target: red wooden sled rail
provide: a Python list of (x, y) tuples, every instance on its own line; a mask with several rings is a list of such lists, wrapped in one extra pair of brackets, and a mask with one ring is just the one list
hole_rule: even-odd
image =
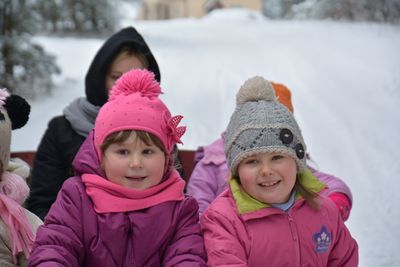
[[(179, 155), (186, 179), (190, 179), (189, 178), (193, 170), (195, 164), (194, 160), (195, 152), (194, 150), (179, 150)], [(11, 153), (11, 157), (16, 157), (20, 158), (25, 161), (31, 166), (33, 166), (33, 164), (35, 157), (35, 151), (23, 151), (19, 152), (13, 152)]]

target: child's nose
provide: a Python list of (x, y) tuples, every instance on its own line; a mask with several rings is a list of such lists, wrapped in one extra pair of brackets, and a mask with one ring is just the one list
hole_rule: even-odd
[(132, 155), (130, 159), (129, 167), (132, 168), (141, 168), (142, 166), (141, 159), (140, 161), (140, 156), (136, 155)]
[(260, 171), (262, 176), (271, 176), (273, 175), (273, 171), (270, 165), (266, 163), (263, 163)]

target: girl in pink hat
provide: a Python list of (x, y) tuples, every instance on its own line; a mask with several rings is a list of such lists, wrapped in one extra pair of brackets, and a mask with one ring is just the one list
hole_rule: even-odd
[(198, 206), (195, 199), (184, 195), (183, 191), (185, 183), (174, 167), (174, 148), (187, 128), (178, 125), (183, 116), (173, 116), (165, 105), (158, 97), (161, 93), (161, 89), (152, 72), (137, 69), (127, 72), (119, 79), (111, 90), (108, 102), (100, 109), (93, 131), (88, 137), (79, 151), (73, 163), (76, 176), (67, 180), (64, 184), (46, 218), (44, 226), (39, 229), (30, 260), (30, 267), (50, 263), (55, 266), (205, 266), (205, 254), (198, 216)]

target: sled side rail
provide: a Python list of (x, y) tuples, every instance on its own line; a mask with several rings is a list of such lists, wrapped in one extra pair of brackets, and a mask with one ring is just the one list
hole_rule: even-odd
[[(179, 150), (178, 155), (179, 153), (179, 158), (181, 162), (182, 168), (183, 168), (186, 180), (189, 179), (190, 176), (193, 170), (195, 164), (194, 160), (195, 152), (194, 150)], [(11, 152), (11, 157), (16, 157), (21, 159), (28, 163), (32, 168), (35, 158), (36, 151), (20, 151), (18, 152)]]

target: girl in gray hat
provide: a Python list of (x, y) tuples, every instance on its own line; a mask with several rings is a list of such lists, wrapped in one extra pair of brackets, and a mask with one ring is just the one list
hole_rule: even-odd
[[(195, 155), (195, 166), (189, 180), (187, 187), (187, 193), (197, 199), (199, 206), (199, 213), (202, 214), (211, 202), (225, 190), (228, 186), (228, 168), (224, 151), (223, 133), (221, 136), (210, 144), (198, 148)], [(353, 200), (351, 190), (343, 180), (331, 174), (325, 173), (319, 170), (313, 168), (308, 164), (307, 166), (317, 178), (327, 186), (325, 190), (321, 193), (331, 199), (338, 208), (343, 219), (345, 221), (349, 218)], [(294, 113), (294, 108), (291, 99), (291, 92), (288, 87), (282, 84), (271, 82), (273, 86), (277, 100)], [(306, 158), (312, 161), (308, 154)]]
[(306, 166), (306, 147), (300, 129), (291, 112), (276, 100), (272, 84), (261, 77), (255, 77), (246, 81), (237, 94), (237, 106), (231, 118), (224, 137), (224, 144), (228, 167), (231, 173), (228, 188), (210, 205), (201, 218), (208, 258), (208, 266), (234, 265), (239, 266), (358, 266), (358, 246), (346, 227), (335, 204), (327, 198), (319, 194), (325, 187)]

